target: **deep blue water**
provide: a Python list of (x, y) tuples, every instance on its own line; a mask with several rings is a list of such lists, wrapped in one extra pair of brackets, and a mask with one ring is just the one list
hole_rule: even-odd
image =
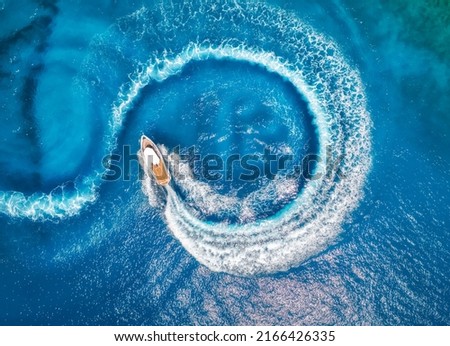
[[(76, 2), (26, 1), (0, 1), (0, 106), (2, 118), (0, 168), (0, 325), (217, 325), (280, 324), (303, 325), (450, 325), (450, 214), (449, 61), (426, 46), (419, 46), (398, 34), (408, 26), (378, 5), (366, 11), (353, 1), (246, 2), (172, 1), (97, 2), (93, 5), (81, 0)], [(192, 165), (193, 176), (176, 177), (168, 189), (158, 187), (149, 179), (141, 180), (136, 154), (142, 132), (156, 140), (174, 163), (174, 148), (195, 148), (197, 155), (215, 154), (225, 162), (232, 155), (262, 155), (267, 148), (277, 155), (294, 154), (287, 168), (300, 164), (308, 153), (337, 164), (328, 176), (312, 181), (280, 171), (274, 180), (264, 175), (246, 182), (235, 177), (212, 180), (201, 176), (202, 165)], [(110, 154), (129, 156), (130, 164), (118, 161), (122, 174), (120, 179), (107, 179), (103, 159)], [(321, 172), (319, 163), (311, 169)]]

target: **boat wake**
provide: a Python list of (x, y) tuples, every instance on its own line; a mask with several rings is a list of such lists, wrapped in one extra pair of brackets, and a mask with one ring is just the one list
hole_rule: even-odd
[[(159, 59), (151, 60), (138, 75), (129, 95), (137, 94), (142, 87), (153, 81), (162, 81), (174, 74), (179, 73), (191, 60), (222, 59), (243, 61), (258, 65), (281, 76), (292, 84), (305, 99), (313, 116), (319, 144), (319, 156), (325, 159), (316, 167), (316, 171), (328, 172), (322, 178), (309, 181), (297, 195), (293, 201), (272, 217), (254, 220), (251, 216), (260, 203), (251, 203), (252, 195), (242, 200), (215, 192), (205, 183), (192, 179), (174, 180), (188, 196), (183, 201), (173, 188), (168, 187), (167, 202), (164, 213), (169, 228), (174, 235), (195, 258), (212, 270), (246, 276), (287, 270), (319, 252), (332, 242), (341, 230), (341, 225), (347, 215), (359, 203), (365, 178), (370, 166), (370, 119), (367, 111), (364, 90), (357, 71), (350, 67), (333, 42), (281, 11), (276, 12), (278, 21), (270, 20), (274, 13), (257, 7), (260, 29), (265, 33), (274, 32), (282, 36), (286, 55), (265, 50), (258, 46), (250, 46), (246, 40), (226, 40), (214, 45), (210, 40), (190, 44), (177, 55), (166, 54)], [(256, 13), (247, 18), (246, 13), (257, 10), (252, 8), (229, 8), (227, 14), (228, 21), (250, 24)], [(240, 222), (232, 224), (225, 222), (206, 222), (203, 217), (213, 213), (220, 214), (224, 212), (238, 214)], [(296, 191), (295, 183), (281, 179), (273, 181), (276, 191), (285, 191), (290, 185)], [(263, 193), (265, 200), (275, 198), (277, 193)], [(120, 105), (128, 104), (127, 100)]]
[[(313, 119), (318, 145), (318, 155), (322, 159), (315, 168), (316, 173), (324, 172), (319, 179), (309, 180), (301, 189), (294, 180), (276, 179), (268, 186), (242, 199), (217, 193), (204, 182), (193, 179), (178, 180), (175, 175), (173, 184), (184, 191), (186, 198), (182, 199), (173, 187), (167, 187), (167, 202), (163, 213), (171, 232), (196, 259), (212, 270), (246, 276), (287, 270), (321, 251), (336, 238), (347, 215), (356, 207), (362, 196), (363, 185), (371, 164), (370, 117), (366, 109), (366, 97), (358, 71), (349, 64), (334, 42), (288, 12), (262, 4), (227, 1), (219, 4), (213, 1), (195, 1), (177, 5), (163, 3), (155, 9), (143, 8), (121, 20), (93, 45), (93, 52), (86, 69), (86, 75), (107, 75), (113, 61), (129, 67), (132, 72), (116, 91), (117, 98), (109, 105), (111, 114), (110, 130), (107, 140), (106, 153), (114, 149), (119, 133), (123, 131), (126, 117), (147, 85), (162, 82), (181, 73), (186, 66), (194, 62), (226, 60), (253, 64), (281, 77), (292, 85), (306, 102)], [(26, 217), (38, 220), (67, 217), (78, 213), (85, 204), (94, 201), (103, 171), (99, 169), (89, 177), (82, 179), (72, 195), (66, 195), (62, 187), (49, 194), (37, 194), (27, 197), (18, 192), (2, 192), (0, 196), (0, 211), (11, 216)], [(268, 201), (278, 197), (281, 190), (289, 195), (290, 202), (274, 215), (262, 219), (255, 217), (260, 200)], [(239, 223), (205, 221), (204, 215), (220, 214), (225, 211), (235, 214)], [(157, 189), (146, 179), (143, 184), (151, 204), (158, 205)], [(101, 87), (114, 91), (118, 83), (105, 83), (92, 86), (92, 93)], [(114, 57), (100, 65), (94, 62), (102, 60), (107, 50), (114, 51)]]

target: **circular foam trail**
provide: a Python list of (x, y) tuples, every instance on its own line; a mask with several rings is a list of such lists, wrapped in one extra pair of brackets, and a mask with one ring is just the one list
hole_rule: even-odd
[[(307, 101), (315, 123), (319, 145), (319, 155), (323, 160), (317, 165), (315, 179), (310, 180), (294, 200), (274, 216), (241, 224), (235, 224), (206, 222), (169, 186), (167, 203), (164, 213), (168, 225), (173, 234), (196, 259), (212, 270), (246, 276), (287, 270), (321, 251), (336, 238), (346, 217), (357, 205), (362, 196), (362, 187), (371, 164), (370, 151), (371, 144), (370, 135), (371, 120), (366, 109), (366, 101), (362, 84), (358, 72), (349, 65), (334, 43), (283, 11), (276, 12), (279, 17), (291, 18), (290, 25), (280, 28), (280, 24), (269, 20), (268, 15), (272, 16), (274, 12), (265, 12), (262, 5), (258, 17), (266, 35), (272, 29), (283, 34), (283, 38), (290, 43), (284, 47), (290, 49), (289, 59), (238, 40), (225, 40), (214, 45), (209, 41), (190, 43), (177, 54), (154, 57), (135, 77), (126, 98), (121, 101), (116, 108), (118, 116), (124, 112), (142, 87), (153, 81), (161, 82), (180, 71), (190, 62), (211, 59), (225, 59), (243, 61), (259, 65), (289, 81)], [(185, 186), (192, 198), (206, 212), (218, 212), (222, 209), (243, 208), (242, 204), (232, 198), (209, 191), (202, 193), (205, 183), (189, 179), (180, 182), (175, 178), (175, 183)], [(245, 19), (246, 10), (241, 8), (230, 8), (228, 13), (233, 23), (234, 15)], [(274, 182), (281, 186), (284, 180)], [(244, 211), (251, 214), (251, 208)]]

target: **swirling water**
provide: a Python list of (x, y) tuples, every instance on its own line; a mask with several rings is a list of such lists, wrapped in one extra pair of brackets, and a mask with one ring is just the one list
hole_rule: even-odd
[[(353, 13), (351, 2), (300, 2), (287, 11), (279, 7), (288, 5), (265, 2), (164, 1), (91, 6), (84, 3), (3, 3), (1, 12), (2, 110), (3, 121), (2, 140), (0, 210), (3, 224), (1, 232), (2, 324), (448, 324), (449, 308), (448, 181), (446, 117), (439, 117), (448, 106), (448, 65), (426, 49), (381, 35), (367, 12)], [(137, 140), (142, 132), (149, 134), (170, 156), (171, 165), (177, 162), (172, 148), (195, 146), (201, 155), (256, 154), (269, 147), (279, 154), (295, 152), (298, 158), (311, 152), (325, 159), (314, 168), (317, 173), (336, 163), (336, 169), (318, 181), (282, 176), (250, 182), (197, 179), (184, 164), (185, 178), (175, 176), (173, 184), (163, 192), (147, 178), (140, 182), (136, 160), (122, 170), (121, 180), (107, 181), (102, 159), (109, 153), (131, 155), (138, 150)], [(387, 28), (396, 22), (386, 14)], [(361, 15), (368, 25), (357, 25)], [(86, 24), (76, 25), (81, 17)]]

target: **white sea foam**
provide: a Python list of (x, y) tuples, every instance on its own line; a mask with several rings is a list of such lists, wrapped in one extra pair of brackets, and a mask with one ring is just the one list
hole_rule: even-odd
[[(219, 59), (233, 59), (257, 64), (288, 79), (308, 101), (310, 110), (315, 117), (319, 143), (319, 155), (330, 159), (341, 158), (336, 164), (341, 177), (337, 177), (337, 170), (332, 170), (328, 176), (308, 183), (291, 204), (275, 216), (264, 220), (254, 220), (253, 216), (259, 203), (251, 203), (253, 197), (258, 202), (258, 194), (267, 200), (277, 198), (277, 191), (296, 192), (295, 184), (284, 179), (274, 180), (274, 185), (253, 194), (243, 201), (215, 193), (207, 184), (189, 179), (176, 181), (187, 193), (189, 202), (181, 200), (172, 188), (168, 187), (168, 200), (164, 214), (170, 229), (188, 251), (210, 269), (242, 275), (277, 272), (298, 264), (318, 252), (331, 242), (340, 231), (340, 226), (345, 217), (358, 203), (365, 177), (370, 165), (370, 140), (369, 136), (370, 120), (365, 108), (365, 99), (358, 74), (348, 66), (343, 57), (339, 55), (333, 56), (337, 69), (318, 78), (317, 85), (325, 85), (321, 93), (317, 92), (314, 85), (308, 85), (299, 60), (296, 64), (284, 62), (272, 53), (241, 45), (231, 46), (228, 42), (216, 47), (193, 43), (171, 60), (166, 58), (164, 64), (151, 62), (138, 80), (153, 80), (161, 81), (180, 71), (184, 65), (194, 60)], [(192, 203), (206, 214), (220, 214), (223, 209), (240, 211), (242, 224), (212, 223), (202, 221), (188, 203)], [(327, 92), (328, 78), (338, 78), (338, 88)], [(317, 170), (325, 172), (329, 166), (325, 160)]]
[(35, 221), (56, 220), (77, 215), (86, 204), (94, 202), (97, 197), (96, 193), (98, 178), (89, 177), (78, 183), (74, 188), (66, 189), (65, 185), (58, 186), (48, 194), (37, 192), (29, 196), (27, 196), (21, 192), (14, 191), (0, 192), (0, 212), (9, 216), (16, 218), (28, 218)]
[[(247, 276), (289, 269), (316, 254), (334, 240), (341, 230), (341, 225), (348, 213), (356, 207), (362, 195), (362, 188), (371, 163), (370, 154), (370, 121), (363, 88), (358, 72), (350, 66), (332, 41), (315, 32), (312, 28), (294, 19), (282, 22), (285, 37), (290, 35), (289, 49), (296, 49), (295, 59), (286, 59), (273, 53), (237, 40), (225, 40), (219, 44), (213, 45), (208, 42), (191, 42), (178, 55), (150, 60), (146, 68), (136, 77), (140, 86), (154, 80), (160, 82), (172, 75), (180, 72), (188, 62), (212, 59), (222, 59), (243, 61), (258, 65), (289, 80), (306, 100), (314, 117), (319, 146), (319, 155), (326, 159), (318, 165), (317, 172), (329, 172), (320, 179), (309, 181), (299, 193), (295, 182), (277, 178), (273, 183), (239, 201), (233, 197), (219, 195), (204, 183), (191, 179), (175, 180), (189, 196), (183, 201), (171, 187), (167, 187), (168, 195), (164, 215), (171, 232), (197, 260), (212, 270)], [(275, 215), (262, 220), (255, 219), (260, 197), (265, 201), (283, 197), (278, 194), (281, 190), (290, 196), (297, 194), (294, 200)], [(198, 214), (198, 208), (205, 214), (220, 213), (223, 208), (240, 212), (240, 223), (234, 224), (205, 222)], [(265, 19), (264, 11), (259, 18), (267, 32), (278, 24)], [(277, 11), (278, 16), (291, 16), (281, 11)], [(303, 38), (295, 41), (299, 35)], [(241, 14), (245, 18), (245, 10)]]

